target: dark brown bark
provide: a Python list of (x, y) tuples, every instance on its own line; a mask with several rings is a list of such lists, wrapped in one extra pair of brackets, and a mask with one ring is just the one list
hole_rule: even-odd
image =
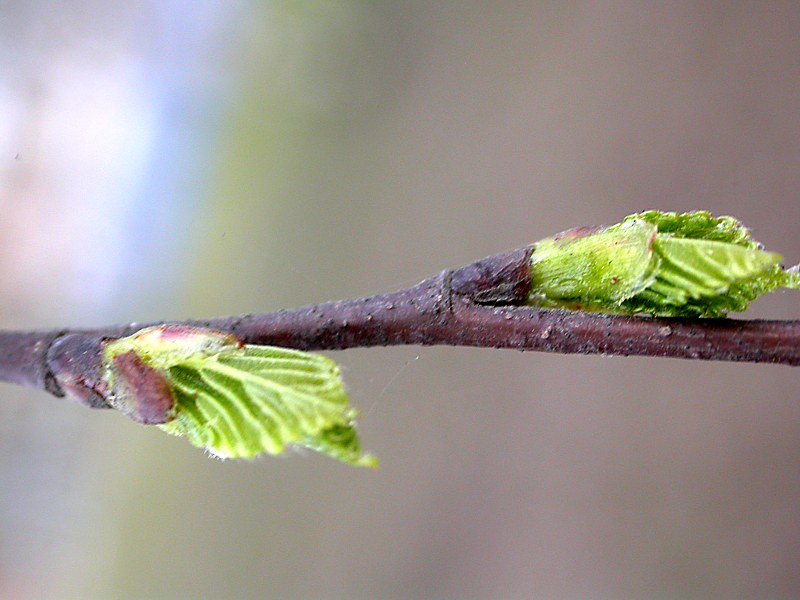
[[(508, 253), (487, 258), (454, 271), (445, 271), (410, 288), (366, 298), (327, 303), (271, 313), (180, 322), (184, 325), (212, 328), (232, 334), (245, 343), (283, 346), (304, 350), (318, 350), (405, 344), (471, 346), (567, 353), (647, 356), (800, 365), (800, 321), (705, 319), (665, 319), (619, 316), (537, 308), (525, 305), (530, 284), (530, 246)], [(154, 323), (134, 323), (95, 330), (0, 333), (0, 379), (42, 389), (60, 397), (68, 392), (90, 407), (107, 407), (101, 359), (104, 341), (126, 336)]]

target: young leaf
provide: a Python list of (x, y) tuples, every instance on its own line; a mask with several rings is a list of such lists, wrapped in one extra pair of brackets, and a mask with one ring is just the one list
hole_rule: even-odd
[(544, 306), (626, 314), (647, 313), (655, 316), (722, 317), (729, 312), (746, 310), (751, 300), (780, 287), (799, 289), (800, 279), (796, 269), (785, 270), (780, 266), (781, 256), (764, 250), (733, 217), (714, 217), (706, 211), (683, 213), (649, 211), (626, 217), (621, 223), (607, 228), (574, 230), (537, 243), (531, 258), (533, 282), (530, 303)]
[(640, 292), (653, 282), (659, 260), (653, 255), (652, 244), (657, 232), (656, 226), (641, 220), (633, 220), (607, 228), (580, 228), (567, 231), (537, 243), (532, 256), (532, 286), (531, 297), (534, 303), (556, 307), (568, 305), (578, 308), (584, 305), (617, 305)]
[[(135, 407), (135, 411), (150, 415), (155, 412), (144, 406), (140, 386), (128, 379), (129, 368), (119, 369), (119, 356), (129, 357), (131, 353), (168, 383), (174, 402), (168, 418), (161, 421), (160, 428), (170, 434), (184, 436), (194, 445), (222, 458), (250, 458), (264, 453), (281, 454), (287, 446), (302, 446), (321, 452), (350, 464), (362, 466), (376, 466), (376, 458), (362, 451), (355, 428), (356, 411), (350, 407), (337, 365), (331, 360), (320, 355), (282, 348), (241, 344), (236, 338), (225, 333), (207, 329), (172, 325), (165, 325), (144, 329), (131, 336), (109, 342), (105, 349), (106, 379), (111, 391), (109, 401), (116, 407)], [(160, 411), (164, 404), (162, 392), (154, 401)], [(146, 387), (161, 391), (156, 378), (151, 376), (155, 383)]]

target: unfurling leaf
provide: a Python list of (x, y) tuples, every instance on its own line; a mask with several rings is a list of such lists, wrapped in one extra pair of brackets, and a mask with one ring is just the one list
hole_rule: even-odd
[(709, 212), (699, 211), (681, 214), (668, 212), (650, 211), (628, 216), (620, 223), (607, 228), (575, 229), (536, 243), (532, 256), (532, 285), (529, 302), (542, 306), (625, 314), (645, 313), (656, 316), (721, 317), (730, 312), (746, 310), (751, 300), (780, 287), (800, 289), (800, 276), (795, 269), (783, 270), (779, 254), (764, 251), (759, 243), (750, 238), (748, 230), (732, 217), (713, 217)]
[[(376, 466), (376, 458), (362, 451), (355, 427), (356, 411), (350, 407), (338, 368), (332, 360), (320, 355), (277, 347), (245, 345), (231, 335), (210, 329), (177, 325), (163, 325), (144, 329), (131, 336), (106, 343), (104, 354), (107, 381), (110, 391), (109, 402), (136, 420), (155, 423), (167, 433), (186, 437), (194, 445), (222, 458), (250, 458), (264, 453), (280, 454), (289, 446), (307, 447), (353, 465)], [(172, 404), (166, 402), (165, 393), (171, 394)]]

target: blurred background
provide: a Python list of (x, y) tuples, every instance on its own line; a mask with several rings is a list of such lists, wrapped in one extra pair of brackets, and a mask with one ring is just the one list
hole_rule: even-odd
[[(8, 329), (76, 326), (260, 312), (399, 288), (449, 267), (520, 246), (575, 225), (612, 223), (629, 213), (651, 208), (735, 214), (788, 263), (800, 261), (800, 35), (800, 8), (796, 3), (598, 2), (203, 2), (0, 1), (0, 327)], [(37, 392), (0, 385), (0, 598), (403, 598), (791, 598), (800, 596), (800, 414), (797, 371), (782, 367), (634, 358), (579, 357), (473, 349), (407, 347), (331, 353), (342, 365), (353, 403), (361, 409), (362, 441), (383, 460), (378, 471), (352, 469), (311, 452), (249, 462), (220, 462), (154, 428), (138, 426), (112, 411), (93, 411)], [(779, 293), (755, 303), (751, 316), (800, 319), (796, 294)]]

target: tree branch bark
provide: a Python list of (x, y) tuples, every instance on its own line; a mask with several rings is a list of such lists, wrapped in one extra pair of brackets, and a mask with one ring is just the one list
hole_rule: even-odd
[[(525, 305), (531, 284), (529, 247), (487, 258), (456, 270), (447, 270), (410, 288), (366, 298), (333, 302), (270, 313), (178, 322), (184, 325), (204, 327), (231, 333), (245, 343), (283, 346), (303, 350), (324, 350), (404, 344), (470, 346), (566, 353), (645, 356), (800, 365), (800, 321), (705, 319), (666, 319), (622, 316), (538, 308)], [(130, 335), (143, 328), (162, 323), (135, 323), (90, 330), (62, 330), (39, 332), (0, 332), (0, 380), (49, 391), (54, 396), (72, 395), (91, 407), (108, 407), (103, 397), (102, 350), (105, 341)]]

